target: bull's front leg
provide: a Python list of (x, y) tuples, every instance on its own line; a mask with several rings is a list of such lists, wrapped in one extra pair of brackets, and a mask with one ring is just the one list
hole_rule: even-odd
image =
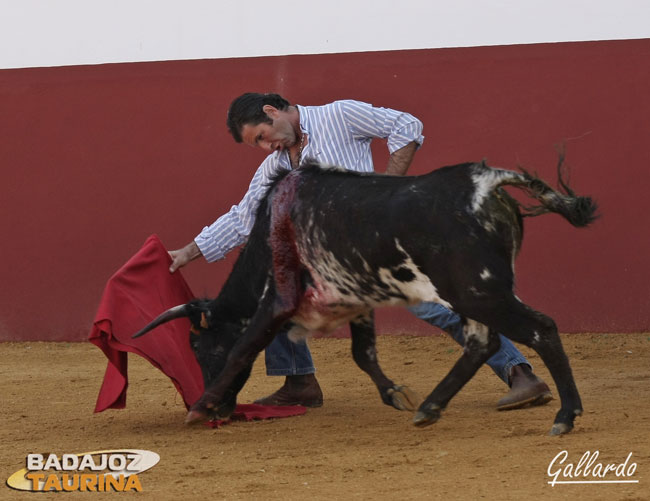
[(405, 410), (414, 411), (418, 406), (420, 399), (414, 391), (404, 385), (395, 385), (383, 372), (378, 362), (375, 342), (376, 338), (375, 334), (373, 313), (371, 312), (365, 317), (359, 318), (350, 323), (353, 357), (358, 366), (369, 375), (379, 392), (383, 402), (399, 410)]
[(217, 413), (220, 407), (230, 408), (229, 403), (233, 401), (245, 382), (241, 378), (247, 379), (250, 372), (250, 368), (258, 354), (269, 345), (281, 327), (292, 314), (293, 308), (286, 309), (286, 302), (278, 301), (274, 286), (269, 286), (258, 307), (256, 312), (242, 337), (236, 342), (228, 356), (223, 369), (216, 378), (216, 382), (206, 389), (200, 399), (192, 405), (185, 419), (185, 424), (191, 424), (207, 420)]
[[(224, 339), (231, 338), (225, 333), (221, 333), (217, 334), (213, 331), (205, 331), (200, 335), (191, 334), (193, 351), (202, 371), (204, 388), (209, 388), (216, 379), (224, 366), (231, 346), (229, 344), (226, 350), (224, 348)], [(213, 411), (214, 418), (219, 419), (226, 419), (234, 412), (236, 405), (236, 399), (237, 395), (248, 379), (253, 365), (249, 365), (245, 370), (238, 374), (233, 383), (228, 390), (218, 408)]]

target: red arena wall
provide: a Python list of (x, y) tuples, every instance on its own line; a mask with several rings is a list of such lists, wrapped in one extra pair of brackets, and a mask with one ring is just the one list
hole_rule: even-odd
[[(554, 317), (562, 332), (650, 331), (650, 284), (647, 261), (650, 252), (647, 207), (650, 166), (650, 39), (618, 41), (186, 61), (9, 70), (0, 70), (0, 165), (2, 169), (0, 231), (4, 239), (0, 296), (0, 340), (83, 340), (87, 335), (106, 280), (155, 232), (171, 250), (183, 245), (240, 199), (264, 153), (235, 143), (225, 130), (225, 114), (231, 99), (246, 91), (275, 91), (298, 104), (322, 104), (336, 99), (353, 98), (414, 113), (424, 122), (425, 142), (410, 171), (416, 175), (444, 165), (486, 158), (489, 164), (513, 169), (521, 165), (554, 183), (557, 156), (554, 145), (566, 141), (572, 184), (579, 193), (592, 195), (600, 204), (602, 216), (591, 229), (577, 230), (555, 215), (527, 220), (525, 243), (517, 264), (517, 293), (525, 302)], [(197, 295), (216, 295), (234, 260), (236, 252), (220, 263), (195, 262), (182, 271)], [(384, 333), (430, 333), (432, 328), (397, 308), (379, 314), (379, 330)], [(388, 155), (380, 142), (374, 147), (378, 171), (383, 171)]]

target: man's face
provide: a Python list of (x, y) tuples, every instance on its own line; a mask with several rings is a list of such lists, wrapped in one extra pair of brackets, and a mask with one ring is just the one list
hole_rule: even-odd
[(258, 147), (269, 153), (274, 151), (287, 149), (296, 144), (297, 137), (293, 127), (289, 120), (288, 112), (279, 110), (266, 104), (263, 109), (269, 118), (274, 121), (271, 124), (267, 123), (261, 123), (256, 125), (246, 124), (242, 127), (241, 133), (243, 142), (251, 146)]

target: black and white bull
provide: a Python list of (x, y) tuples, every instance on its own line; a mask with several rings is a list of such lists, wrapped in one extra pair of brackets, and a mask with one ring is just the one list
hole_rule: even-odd
[[(336, 168), (322, 168), (313, 162), (276, 178), (259, 208), (252, 232), (219, 296), (212, 300), (198, 299), (165, 312), (134, 336), (138, 336), (173, 318), (189, 317), (194, 329), (190, 340), (203, 372), (205, 392), (188, 412), (186, 423), (231, 415), (237, 394), (247, 380), (255, 358), (286, 324), (295, 338), (313, 331), (330, 331), (347, 322), (350, 326), (354, 361), (376, 384), (383, 402), (398, 409), (416, 410), (414, 394), (406, 387), (394, 384), (382, 371), (376, 357), (373, 309), (389, 305), (410, 305), (425, 301), (439, 302), (463, 317), (465, 346), (462, 357), (419, 407), (413, 421), (418, 427), (434, 423), (452, 398), (500, 346), (498, 332), (537, 351), (555, 381), (562, 404), (550, 433), (561, 434), (571, 431), (575, 417), (582, 413), (581, 401), (554, 320), (522, 303), (513, 293), (515, 257), (522, 242), (522, 216), (556, 212), (577, 227), (586, 226), (595, 219), (596, 206), (589, 197), (577, 197), (562, 181), (559, 161), (558, 172), (562, 188), (555, 190), (531, 174), (488, 167), (485, 163), (469, 163), (442, 168), (422, 176), (402, 177), (356, 173)], [(507, 185), (518, 187), (540, 202), (540, 206), (524, 208), (500, 187)]]

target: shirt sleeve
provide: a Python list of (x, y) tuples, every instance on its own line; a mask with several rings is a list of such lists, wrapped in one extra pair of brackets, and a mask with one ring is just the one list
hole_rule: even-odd
[(255, 173), (246, 193), (241, 201), (209, 226), (204, 227), (202, 231), (194, 240), (203, 255), (208, 262), (213, 262), (224, 258), (227, 253), (247, 240), (253, 226), (257, 209), (269, 186), (272, 176), (280, 167), (276, 153), (268, 156)]
[(423, 126), (422, 122), (411, 114), (387, 108), (376, 107), (364, 102), (348, 100), (340, 102), (341, 110), (349, 130), (356, 139), (369, 138), (388, 138), (387, 144), (390, 154), (412, 142), (416, 142), (419, 147), (425, 139), (422, 134)]

